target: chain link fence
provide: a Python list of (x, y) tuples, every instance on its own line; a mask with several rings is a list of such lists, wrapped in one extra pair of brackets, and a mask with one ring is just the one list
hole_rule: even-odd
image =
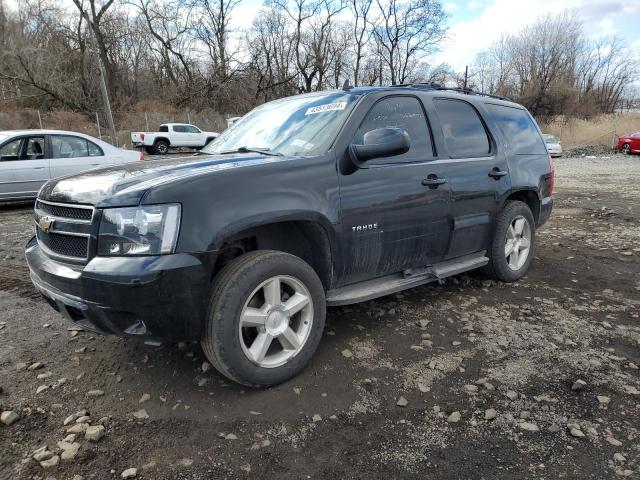
[(105, 112), (87, 112), (20, 110), (0, 111), (0, 130), (45, 129), (67, 130), (84, 133), (122, 147), (131, 147), (130, 135), (132, 131), (157, 131), (160, 125), (164, 123), (189, 123), (195, 125), (204, 131), (220, 132), (227, 128), (227, 119), (236, 115), (222, 114), (211, 111), (192, 112), (186, 111), (155, 112), (151, 111), (114, 111), (113, 115), (117, 137), (115, 141), (111, 137)]

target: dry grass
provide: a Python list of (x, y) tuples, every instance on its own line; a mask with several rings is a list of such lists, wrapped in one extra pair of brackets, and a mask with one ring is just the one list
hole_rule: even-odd
[(624, 113), (602, 115), (588, 120), (559, 118), (556, 121), (546, 125), (541, 123), (540, 126), (543, 132), (553, 134), (561, 140), (564, 148), (570, 148), (585, 145), (600, 145), (611, 146), (617, 142), (618, 136), (636, 131), (640, 131), (640, 112), (626, 112)]

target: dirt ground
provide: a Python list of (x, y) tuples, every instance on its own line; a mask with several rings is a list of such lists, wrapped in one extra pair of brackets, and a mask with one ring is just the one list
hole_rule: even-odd
[[(538, 232), (536, 259), (527, 277), (515, 284), (496, 284), (471, 273), (356, 306), (329, 309), (324, 339), (310, 365), (291, 382), (265, 390), (245, 390), (203, 366), (204, 358), (198, 344), (152, 347), (130, 340), (77, 332), (33, 292), (21, 250), (33, 230), (31, 205), (0, 207), (0, 411), (12, 410), (21, 417), (9, 427), (0, 423), (0, 479), (117, 479), (128, 468), (137, 468), (137, 478), (162, 479), (257, 478), (530, 478), (640, 478), (640, 157), (600, 156), (557, 160), (556, 207), (550, 222)], [(89, 423), (106, 427), (99, 442), (86, 441), (82, 432), (66, 441), (79, 444), (77, 454), (45, 469), (32, 456), (42, 446), (59, 455), (69, 427)], [(89, 417), (75, 421), (84, 409)]]

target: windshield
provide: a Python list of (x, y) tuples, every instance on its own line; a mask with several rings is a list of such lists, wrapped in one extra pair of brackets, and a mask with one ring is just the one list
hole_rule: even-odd
[(547, 134), (543, 134), (543, 137), (546, 143), (557, 143), (557, 142), (556, 138), (552, 135)]
[(204, 148), (202, 152), (216, 154), (234, 152), (240, 149), (252, 149), (263, 150), (276, 154), (295, 156), (312, 156), (321, 154), (327, 151), (358, 96), (343, 92), (334, 92), (329, 94), (296, 96), (267, 103), (251, 111), (222, 133), (219, 137)]

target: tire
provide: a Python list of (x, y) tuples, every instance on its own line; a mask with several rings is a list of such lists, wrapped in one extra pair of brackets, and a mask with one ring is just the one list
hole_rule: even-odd
[(621, 149), (622, 154), (625, 155), (631, 154), (630, 153), (630, 146), (628, 143), (624, 143)]
[[(497, 220), (489, 252), (489, 262), (484, 268), (484, 272), (493, 279), (505, 282), (513, 282), (523, 277), (529, 269), (535, 254), (535, 222), (531, 210), (525, 203), (518, 201), (508, 201)], [(522, 257), (526, 243), (522, 240), (516, 244), (518, 249), (518, 255), (511, 254), (507, 257), (506, 247), (509, 241), (512, 246), (517, 240), (508, 240), (508, 236), (513, 238), (513, 234), (510, 228), (517, 221), (517, 228), (513, 230), (517, 234), (517, 229), (522, 225), (520, 236), (525, 238), (528, 229), (529, 246), (523, 262)]]
[(168, 142), (163, 140), (158, 140), (160, 141), (155, 142), (154, 147), (155, 153), (162, 155), (167, 154), (169, 149), (169, 144)]
[(145, 146), (144, 149), (147, 154), (152, 155), (156, 153), (156, 151), (154, 147), (152, 146)]
[[(248, 253), (233, 260), (218, 273), (213, 283), (206, 322), (201, 343), (204, 353), (215, 368), (227, 377), (242, 385), (253, 387), (266, 387), (281, 383), (293, 377), (304, 368), (315, 352), (322, 336), (325, 321), (326, 307), (324, 288), (316, 273), (308, 264), (298, 257), (282, 252), (263, 250)], [(286, 305), (297, 305), (291, 301), (296, 293), (300, 293), (297, 304), (302, 305), (305, 295), (310, 301), (289, 317), (285, 310)], [(271, 337), (271, 345), (261, 361), (258, 347), (268, 343), (257, 340)], [(277, 280), (282, 295), (272, 294), (271, 303), (268, 302), (268, 292), (276, 292), (271, 288)], [(295, 332), (299, 348), (283, 330)], [(274, 308), (269, 305), (277, 303), (276, 297), (282, 302)], [(254, 326), (252, 322), (262, 322), (260, 327)], [(250, 319), (249, 326), (245, 319)]]

